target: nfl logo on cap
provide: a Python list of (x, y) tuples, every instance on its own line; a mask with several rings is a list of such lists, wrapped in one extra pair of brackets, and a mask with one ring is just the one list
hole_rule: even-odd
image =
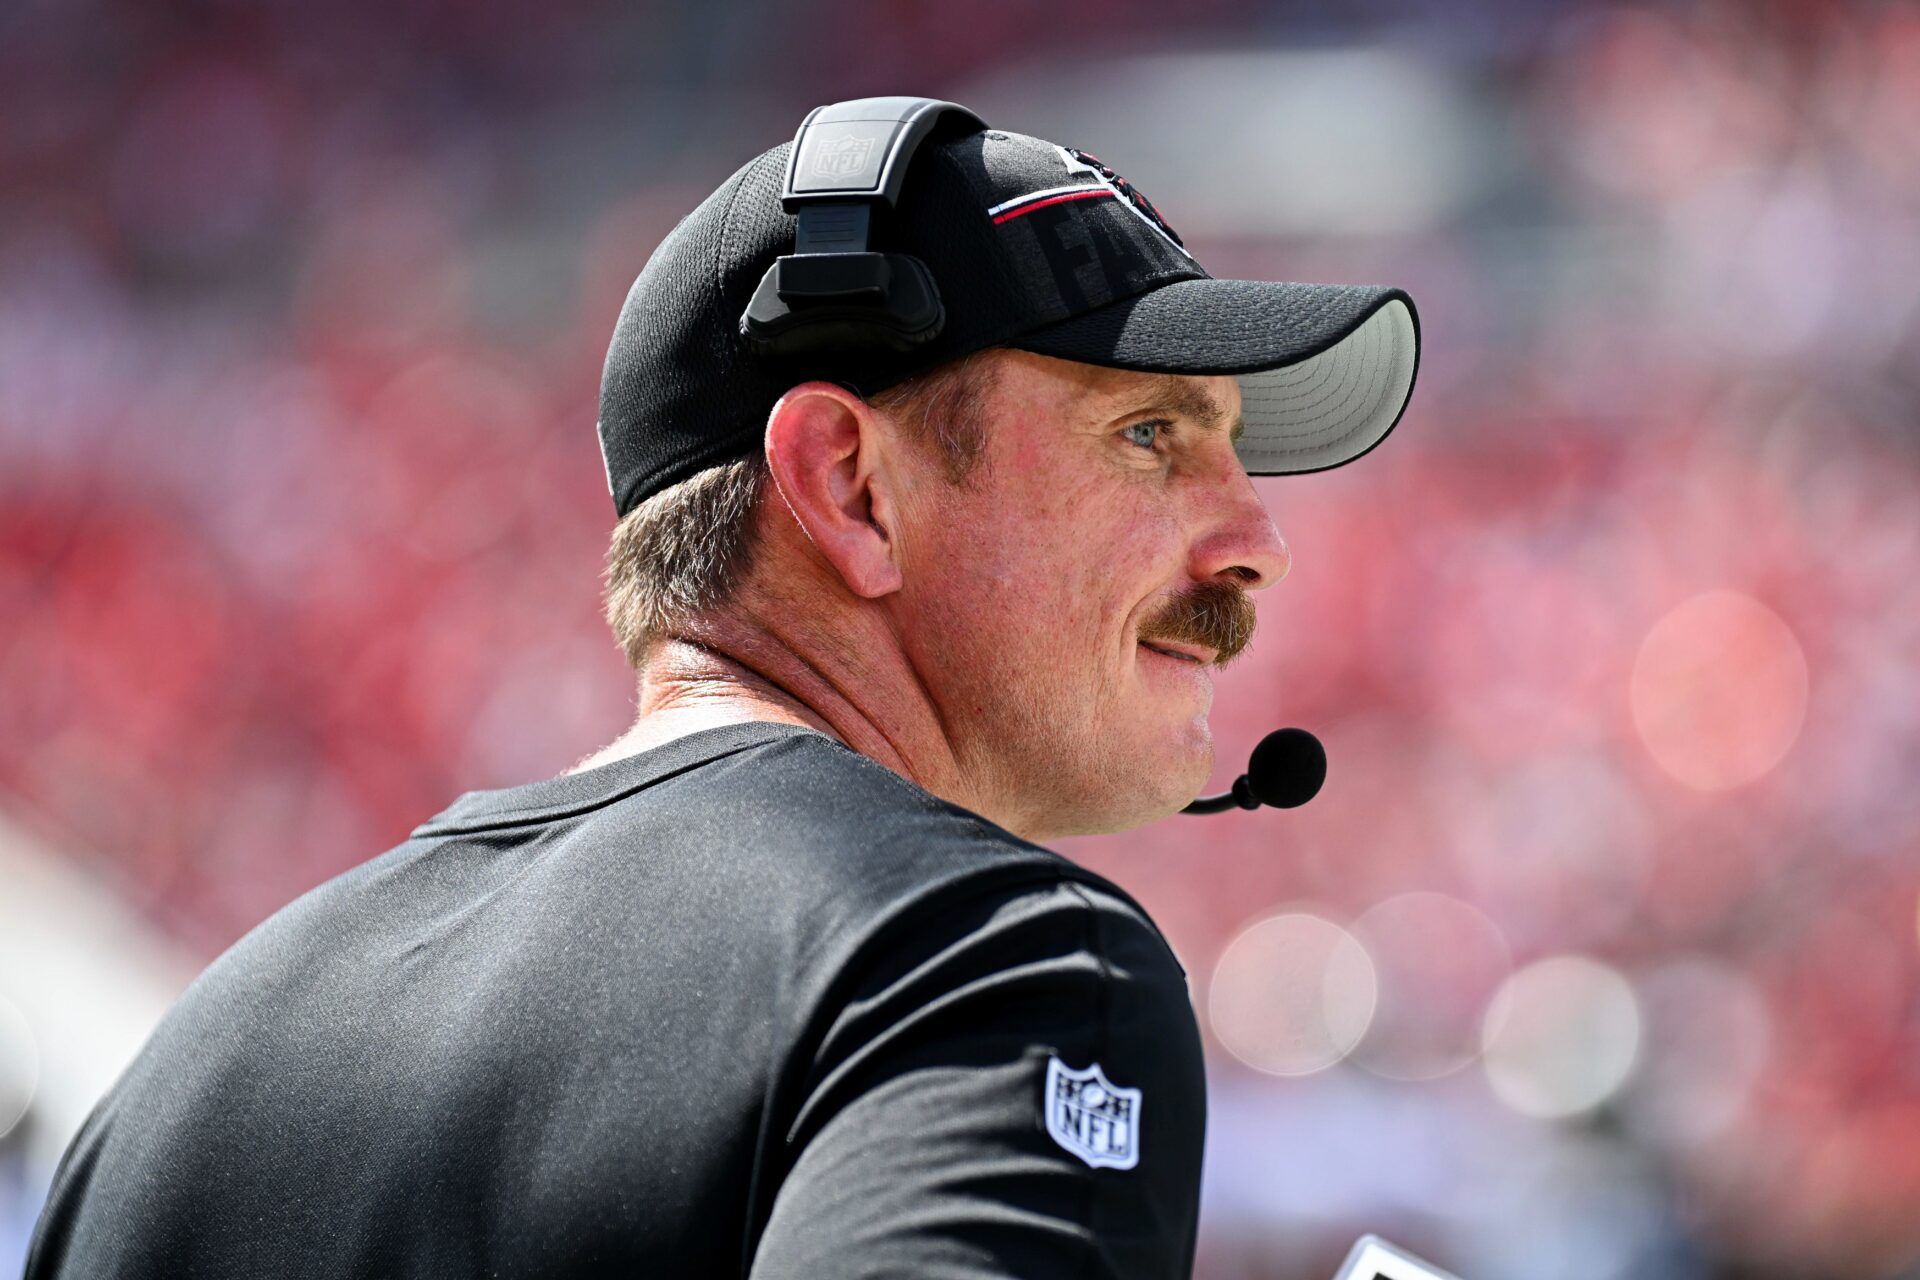
[(1064, 1148), (1094, 1168), (1132, 1169), (1139, 1160), (1139, 1126), (1142, 1103), (1141, 1089), (1119, 1087), (1107, 1077), (1097, 1062), (1080, 1071), (1068, 1068), (1057, 1056), (1049, 1059), (1045, 1096), (1045, 1117), (1048, 1133)]
[(858, 174), (866, 167), (873, 148), (873, 138), (869, 136), (854, 136), (850, 135), (821, 146), (816, 151), (812, 166), (813, 174), (824, 178), (848, 177)]

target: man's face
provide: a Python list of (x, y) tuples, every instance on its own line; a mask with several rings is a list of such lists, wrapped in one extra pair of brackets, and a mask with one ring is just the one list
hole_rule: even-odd
[(1243, 592), (1269, 585), (1288, 572), (1289, 553), (1233, 452), (1241, 399), (1235, 379), (1132, 373), (1017, 352), (1002, 352), (986, 407), (987, 437), (980, 464), (964, 486), (947, 484), (930, 454), (903, 501), (899, 538), (906, 583), (896, 602), (903, 645), (938, 708), (960, 762), (1032, 838), (1124, 829), (1166, 814), (1190, 800), (1205, 783), (1213, 758), (1207, 722), (1215, 665), (1246, 643), (1252, 614)]

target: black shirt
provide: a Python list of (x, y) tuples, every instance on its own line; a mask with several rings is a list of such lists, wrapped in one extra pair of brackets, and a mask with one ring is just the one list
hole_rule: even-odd
[(1140, 907), (1107, 881), (927, 792), (817, 731), (760, 722), (708, 730), (594, 769), (510, 789), (467, 793), (396, 848), (306, 894), (237, 943), (191, 986), (88, 1120), (63, 1159), (28, 1259), (27, 1276), (660, 1276), (1175, 1277), (1191, 1272), (1204, 1126), (1203, 1062), (1182, 968)]

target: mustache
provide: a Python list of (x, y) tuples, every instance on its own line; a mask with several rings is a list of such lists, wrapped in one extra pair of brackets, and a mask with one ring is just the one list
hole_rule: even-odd
[(1241, 652), (1251, 640), (1256, 626), (1255, 608), (1248, 591), (1235, 584), (1216, 580), (1197, 583), (1170, 597), (1142, 623), (1139, 638), (1147, 642), (1170, 641), (1206, 646), (1216, 651), (1214, 666), (1224, 666)]

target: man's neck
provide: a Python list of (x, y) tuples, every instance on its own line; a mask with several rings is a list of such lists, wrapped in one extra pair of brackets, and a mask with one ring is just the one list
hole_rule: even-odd
[(635, 722), (622, 736), (565, 771), (575, 773), (647, 751), (695, 732), (726, 725), (753, 722), (789, 723), (808, 727), (846, 741), (829, 723), (783, 691), (721, 654), (680, 641), (658, 643), (641, 675), (639, 709)]
[(694, 635), (654, 643), (641, 670), (638, 714), (632, 727), (617, 740), (571, 767), (570, 773), (609, 763), (704, 729), (756, 721), (796, 724), (823, 732), (935, 794), (993, 818), (986, 801), (962, 776), (932, 708), (905, 698), (885, 699), (883, 691), (896, 682), (800, 656), (801, 646), (746, 622), (718, 617), (702, 624)]

